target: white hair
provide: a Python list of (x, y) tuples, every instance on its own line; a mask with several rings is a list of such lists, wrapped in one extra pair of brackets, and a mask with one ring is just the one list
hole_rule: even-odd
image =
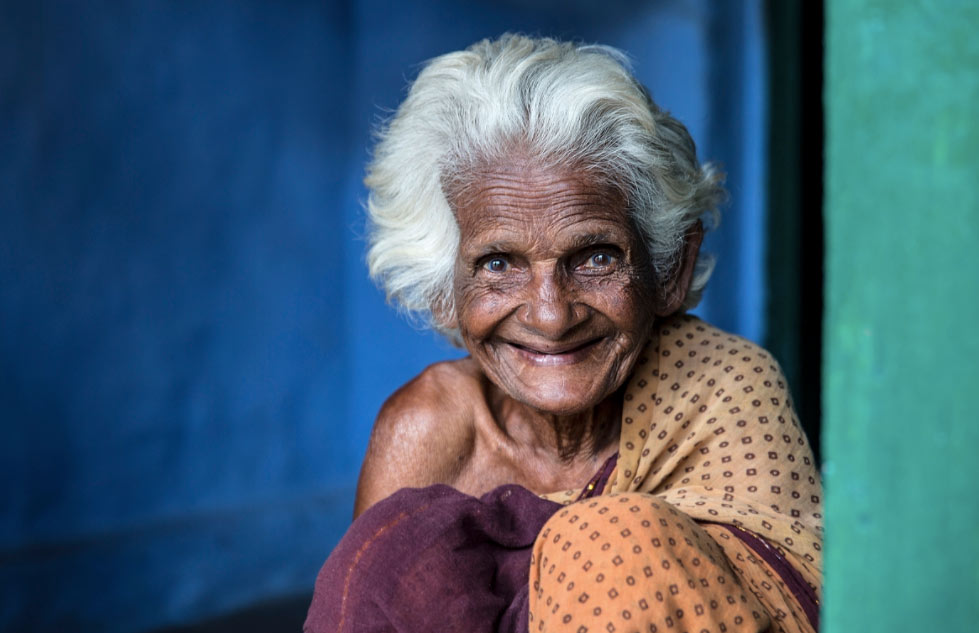
[[(369, 272), (390, 300), (455, 341), (458, 333), (446, 324), (455, 322), (453, 276), (460, 231), (445, 191), (475, 179), (479, 167), (501, 162), (516, 148), (543, 166), (587, 170), (620, 189), (648, 250), (658, 283), (676, 272), (687, 233), (699, 219), (711, 226), (724, 195), (721, 174), (710, 164), (698, 164), (694, 142), (683, 125), (655, 104), (644, 87), (632, 76), (625, 54), (613, 48), (507, 34), (496, 40), (483, 40), (462, 51), (436, 57), (423, 68), (395, 115), (380, 130), (365, 182), (369, 190), (367, 209), (370, 223), (368, 260)], [(714, 266), (713, 257), (699, 255), (683, 308), (695, 307)]]

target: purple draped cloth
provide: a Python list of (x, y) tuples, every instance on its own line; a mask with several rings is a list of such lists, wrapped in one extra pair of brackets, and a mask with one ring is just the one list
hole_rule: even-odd
[(528, 577), (532, 545), (545, 522), (561, 505), (543, 499), (517, 485), (499, 487), (477, 499), (441, 484), (421, 489), (403, 489), (372, 507), (355, 521), (320, 571), (304, 629), (305, 633), (512, 633), (528, 631)]

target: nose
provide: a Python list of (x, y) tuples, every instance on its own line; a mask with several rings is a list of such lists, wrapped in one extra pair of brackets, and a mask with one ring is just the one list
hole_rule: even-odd
[(521, 323), (537, 335), (552, 340), (557, 340), (588, 318), (588, 307), (579, 302), (574, 288), (565, 280), (561, 278), (560, 272), (554, 265), (537, 269), (523, 291), (523, 304), (517, 314)]

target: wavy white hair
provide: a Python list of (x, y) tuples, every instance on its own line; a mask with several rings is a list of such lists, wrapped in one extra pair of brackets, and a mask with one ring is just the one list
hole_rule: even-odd
[[(620, 189), (649, 252), (658, 282), (673, 274), (682, 255), (685, 235), (699, 219), (711, 226), (724, 195), (721, 174), (710, 164), (698, 164), (695, 145), (685, 127), (653, 102), (645, 88), (632, 76), (626, 56), (612, 47), (564, 42), (507, 34), (496, 40), (483, 40), (462, 51), (436, 57), (423, 68), (395, 115), (379, 131), (373, 157), (367, 171), (369, 230), (368, 266), (372, 277), (401, 308), (458, 342), (457, 332), (446, 324), (454, 322), (453, 274), (460, 233), (446, 193), (449, 184), (455, 192), (475, 178), (480, 167), (503, 161), (514, 148), (545, 166), (589, 171)], [(684, 308), (695, 307), (715, 264), (709, 255), (699, 255)]]

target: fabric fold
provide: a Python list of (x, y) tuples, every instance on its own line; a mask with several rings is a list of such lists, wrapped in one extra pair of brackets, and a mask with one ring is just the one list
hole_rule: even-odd
[(308, 633), (417, 633), (431, 631), (490, 633), (527, 632), (528, 574), (531, 547), (543, 524), (561, 505), (547, 501), (516, 485), (500, 487), (477, 499), (446, 486), (438, 485), (420, 489), (403, 489), (367, 510), (351, 527), (320, 571), (304, 629)]

